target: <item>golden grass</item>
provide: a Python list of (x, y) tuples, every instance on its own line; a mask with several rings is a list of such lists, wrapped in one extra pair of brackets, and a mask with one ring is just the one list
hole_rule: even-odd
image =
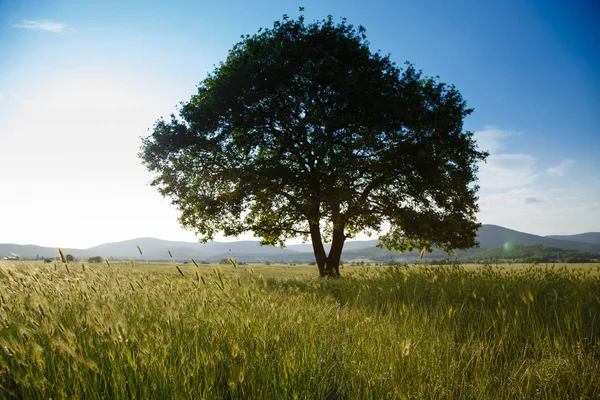
[(68, 271), (50, 263), (14, 261), (0, 263), (0, 398), (434, 398), (510, 399), (515, 398), (600, 398), (600, 267), (593, 265), (533, 266), (387, 267), (343, 267), (343, 279), (319, 279), (315, 266), (257, 265), (151, 264), (109, 263), (86, 264)]

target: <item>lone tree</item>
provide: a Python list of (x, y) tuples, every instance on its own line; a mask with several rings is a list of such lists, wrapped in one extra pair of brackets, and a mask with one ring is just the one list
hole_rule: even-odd
[[(296, 21), (285, 16), (271, 28), (246, 36), (230, 50), (228, 57), (198, 87), (198, 92), (167, 121), (158, 119), (151, 135), (143, 139), (140, 156), (147, 168), (157, 174), (151, 183), (181, 211), (181, 225), (195, 231), (203, 241), (211, 240), (217, 231), (232, 237), (251, 230), (265, 244), (283, 246), (286, 239), (297, 237), (310, 238), (320, 276), (339, 275), (340, 258), (345, 240), (363, 231), (378, 232), (381, 246), (398, 251), (439, 247), (449, 252), (474, 246), (477, 227), (476, 162), (486, 159), (487, 153), (479, 151), (471, 133), (463, 131), (463, 119), (472, 112), (455, 87), (424, 76), (409, 63), (400, 69), (388, 57), (370, 51), (364, 28), (347, 24), (345, 18), (336, 24), (332, 17), (306, 25), (302, 15)], [(332, 243), (328, 255), (323, 242)]]

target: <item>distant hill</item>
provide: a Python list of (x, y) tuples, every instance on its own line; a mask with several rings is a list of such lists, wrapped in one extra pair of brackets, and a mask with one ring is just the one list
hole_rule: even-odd
[[(473, 248), (466, 251), (458, 251), (456, 255), (449, 255), (438, 249), (433, 249), (433, 253), (426, 253), (425, 260), (449, 258), (456, 258), (461, 259), (466, 258), (477, 259), (476, 255), (488, 249), (502, 250), (505, 245), (513, 246), (518, 245), (537, 245), (560, 249), (572, 249), (593, 254), (600, 254), (600, 244), (555, 239), (521, 232), (494, 225), (483, 225), (478, 232), (477, 240), (480, 244), (479, 248)], [(355, 246), (353, 248), (345, 247), (342, 257), (347, 260), (358, 259), (367, 259), (378, 262), (383, 262), (392, 260), (410, 262), (420, 259), (420, 252), (416, 251), (404, 253), (392, 252), (375, 247), (378, 241), (354, 242), (369, 244), (369, 247), (362, 248)], [(490, 253), (478, 258), (493, 257), (498, 258), (498, 254)], [(580, 257), (588, 257), (584, 254), (579, 254)]]
[(537, 244), (545, 246), (555, 247), (565, 249), (575, 249), (588, 252), (600, 253), (600, 244), (561, 240), (552, 238), (529, 234), (509, 229), (495, 225), (483, 225), (478, 232), (477, 238), (482, 249), (503, 247), (506, 243), (514, 245), (525, 244)]
[[(275, 257), (285, 257), (288, 253), (295, 254), (295, 251), (268, 246), (260, 246), (258, 241), (218, 242), (210, 242), (206, 243), (192, 242), (170, 241), (152, 238), (140, 238), (118, 242), (103, 244), (86, 249), (78, 249), (62, 248), (64, 254), (71, 254), (77, 258), (87, 258), (97, 256), (105, 258), (147, 260), (170, 260), (169, 250), (175, 260), (189, 260), (189, 257), (193, 257), (198, 261), (217, 261), (221, 258), (240, 256), (245, 259), (254, 258), (258, 260), (263, 260)], [(0, 244), (0, 257), (8, 256), (12, 253), (18, 254), (23, 258), (29, 259), (42, 258), (53, 258), (57, 256), (57, 249), (53, 248), (30, 245)], [(141, 255), (138, 250), (138, 244), (142, 251)]]
[(589, 232), (585, 233), (570, 235), (555, 235), (545, 236), (548, 238), (585, 243), (600, 244), (600, 232)]
[(35, 245), (23, 245), (8, 243), (4, 244), (0, 244), (0, 258), (8, 256), (12, 254), (12, 253), (17, 254), (24, 258), (36, 258), (37, 255), (41, 258), (55, 258), (58, 254), (57, 249), (48, 247), (44, 247)]
[[(116, 258), (128, 258), (158, 260), (170, 259), (169, 250), (175, 259), (188, 259), (193, 256), (197, 261), (204, 260), (210, 261), (238, 255), (266, 257), (283, 255), (294, 251), (270, 246), (260, 246), (258, 241), (216, 242), (215, 241), (206, 243), (169, 241), (151, 238), (139, 238), (121, 242), (104, 244), (74, 253), (75, 257), (81, 254), (89, 255), (112, 256)], [(142, 250), (142, 256), (137, 249), (138, 244)]]
[(502, 260), (511, 260), (519, 262), (594, 262), (600, 258), (600, 254), (571, 249), (567, 249), (540, 245), (512, 245), (501, 248), (486, 249), (459, 257), (459, 261), (472, 262), (490, 262)]
[[(315, 261), (311, 243), (287, 246), (286, 248), (267, 246), (260, 246), (258, 241), (215, 242), (202, 243), (194, 242), (171, 241), (152, 238), (138, 238), (119, 242), (103, 244), (86, 249), (62, 249), (65, 254), (71, 254), (77, 258), (102, 257), (118, 259), (155, 260), (170, 260), (169, 250), (176, 261), (187, 260), (192, 256), (197, 262), (204, 261), (214, 262), (224, 258), (231, 257), (244, 262), (262, 262), (266, 261), (291, 263), (295, 262), (299, 263)], [(570, 239), (576, 239), (580, 237), (587, 241), (564, 240), (553, 237), (544, 237), (525, 233), (493, 225), (483, 225), (476, 236), (481, 247), (470, 249), (466, 252), (458, 252), (455, 257), (468, 257), (489, 249), (498, 249), (508, 245), (538, 245), (561, 249), (572, 249), (589, 253), (600, 254), (600, 243), (592, 242), (599, 233), (590, 233), (566, 236)], [(342, 256), (343, 260), (370, 260), (374, 262), (384, 262), (394, 260), (409, 262), (419, 259), (420, 255), (418, 251), (404, 253), (392, 252), (375, 247), (379, 240), (368, 240), (366, 241), (350, 241), (345, 244)], [(26, 259), (45, 258), (53, 258), (57, 256), (57, 249), (32, 245), (0, 244), (0, 257), (6, 257), (14, 253)], [(446, 258), (450, 256), (435, 248), (432, 253), (426, 253), (425, 260)], [(142, 250), (141, 255), (137, 248), (138, 244)], [(496, 253), (490, 252), (490, 256)]]

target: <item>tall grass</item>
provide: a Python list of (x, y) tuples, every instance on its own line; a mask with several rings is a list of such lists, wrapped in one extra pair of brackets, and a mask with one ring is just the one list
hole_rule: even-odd
[(559, 268), (528, 268), (524, 269), (440, 267), (359, 269), (342, 279), (316, 279), (304, 277), (264, 278), (246, 267), (224, 270), (185, 265), (159, 273), (113, 265), (87, 265), (83, 270), (19, 264), (0, 265), (0, 398), (445, 398), (502, 399), (525, 398), (600, 398), (600, 274)]

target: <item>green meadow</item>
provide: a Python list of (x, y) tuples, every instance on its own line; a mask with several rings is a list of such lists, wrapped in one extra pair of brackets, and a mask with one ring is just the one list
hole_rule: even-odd
[(559, 266), (478, 266), (344, 267), (342, 278), (318, 279), (315, 266), (233, 266), (129, 263), (113, 262), (109, 264), (0, 262), (0, 398), (107, 399), (247, 398), (252, 399), (600, 399), (600, 267), (595, 265)]

